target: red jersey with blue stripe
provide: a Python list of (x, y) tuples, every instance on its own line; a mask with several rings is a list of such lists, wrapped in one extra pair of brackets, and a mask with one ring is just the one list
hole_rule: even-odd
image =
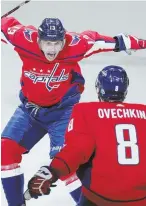
[(114, 103), (92, 102), (90, 103), (84, 103), (76, 104), (74, 107), (71, 119), (66, 134), (66, 145), (61, 152), (57, 154), (51, 165), (60, 175), (66, 175), (77, 170), (82, 164), (82, 175), (83, 192), (85, 196), (97, 205), (112, 206), (146, 206), (146, 105), (132, 104), (124, 103), (120, 104)]
[(38, 36), (37, 29), (32, 26), (25, 26), (23, 25), (13, 17), (6, 17), (2, 19), (2, 31), (6, 39), (2, 42), (7, 42), (14, 46), (15, 51), (18, 53), (23, 63), (21, 80), (22, 92), (23, 94), (29, 101), (41, 106), (50, 106), (55, 104), (61, 101), (63, 97), (67, 94), (69, 95), (69, 91), (75, 86), (79, 93), (83, 91), (84, 79), (82, 76), (80, 67), (78, 63), (81, 60), (95, 53), (111, 51), (115, 48), (115, 38), (103, 36), (93, 31), (85, 31), (79, 34), (72, 32), (67, 32), (65, 37), (66, 41), (65, 45), (62, 51), (58, 54), (57, 58), (53, 61), (48, 61), (40, 49), (38, 45)]

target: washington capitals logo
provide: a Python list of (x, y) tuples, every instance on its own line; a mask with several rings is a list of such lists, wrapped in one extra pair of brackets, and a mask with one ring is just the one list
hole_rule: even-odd
[(73, 35), (72, 38), (72, 40), (70, 44), (69, 45), (69, 46), (73, 46), (78, 44), (81, 39), (80, 38), (78, 35)]
[(51, 72), (49, 75), (37, 75), (33, 73), (28, 71), (24, 71), (25, 78), (26, 77), (27, 77), (32, 80), (35, 85), (38, 82), (47, 84), (46, 85), (46, 87), (50, 93), (54, 88), (57, 88), (61, 85), (59, 84), (55, 84), (51, 86), (51, 85), (49, 84), (57, 82), (56, 83), (62, 82), (68, 80), (69, 76), (69, 73), (65, 74), (65, 69), (62, 69), (61, 73), (60, 74), (55, 76), (55, 73), (59, 65), (59, 63), (56, 63)]
[(33, 30), (29, 29), (26, 29), (23, 31), (24, 35), (25, 39), (26, 39), (31, 42), (32, 42), (32, 36)]

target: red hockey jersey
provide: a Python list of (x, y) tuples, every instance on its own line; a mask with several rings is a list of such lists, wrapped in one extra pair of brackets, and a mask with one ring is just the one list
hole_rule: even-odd
[[(43, 53), (40, 49), (37, 42), (38, 35), (36, 27), (30, 26), (25, 26), (12, 17), (7, 17), (2, 19), (2, 31), (8, 42), (12, 44), (15, 50), (19, 55), (23, 63), (22, 70), (21, 82), (22, 90), (23, 94), (29, 101), (41, 106), (49, 106), (59, 102), (75, 84), (79, 85), (84, 84), (79, 80), (79, 76), (83, 79), (80, 68), (78, 62), (83, 59), (95, 53), (101, 52), (112, 51), (115, 47), (115, 38), (103, 36), (93, 31), (86, 31), (80, 34), (75, 33), (71, 32), (67, 32), (65, 37), (66, 39), (66, 43), (63, 50), (62, 50), (54, 61), (50, 62), (46, 59)], [(83, 88), (80, 89), (83, 90)]]
[(87, 176), (92, 178), (87, 180), (88, 184), (83, 182), (83, 193), (89, 199), (98, 205), (111, 206), (109, 205), (120, 206), (146, 206), (146, 105), (131, 104), (125, 103), (120, 104), (112, 103), (94, 102), (96, 103), (82, 103), (75, 105), (71, 119), (66, 134), (66, 145), (53, 161), (51, 166), (60, 172), (60, 175), (64, 175), (77, 170), (79, 166), (89, 161), (90, 157), (93, 155), (91, 170), (87, 170), (90, 174)]

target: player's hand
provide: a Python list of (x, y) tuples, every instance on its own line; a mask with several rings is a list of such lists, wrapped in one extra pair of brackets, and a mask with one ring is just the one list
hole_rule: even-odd
[(57, 186), (52, 184), (52, 183), (56, 182), (58, 178), (57, 178), (56, 174), (52, 171), (52, 169), (46, 166), (44, 166), (39, 169), (39, 171), (33, 176), (28, 183), (28, 190), (24, 193), (24, 197), (27, 201), (28, 200), (32, 198), (38, 198), (40, 196), (47, 195), (51, 192), (50, 187), (52, 187)]
[(116, 52), (121, 51), (125, 51), (129, 54), (131, 54), (130, 52), (131, 50), (135, 50), (146, 49), (146, 40), (138, 39), (137, 37), (130, 35), (122, 34), (120, 34), (114, 37), (116, 40), (116, 45), (115, 50)]

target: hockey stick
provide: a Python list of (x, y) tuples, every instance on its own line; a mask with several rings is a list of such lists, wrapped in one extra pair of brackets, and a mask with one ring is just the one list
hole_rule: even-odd
[(21, 3), (17, 6), (11, 10), (7, 12), (7, 13), (2, 16), (1, 15), (1, 20), (4, 16), (5, 17), (9, 15), (20, 8), (21, 7), (25, 4), (30, 2), (32, 0), (27, 0), (29, 1), (25, 1)]

